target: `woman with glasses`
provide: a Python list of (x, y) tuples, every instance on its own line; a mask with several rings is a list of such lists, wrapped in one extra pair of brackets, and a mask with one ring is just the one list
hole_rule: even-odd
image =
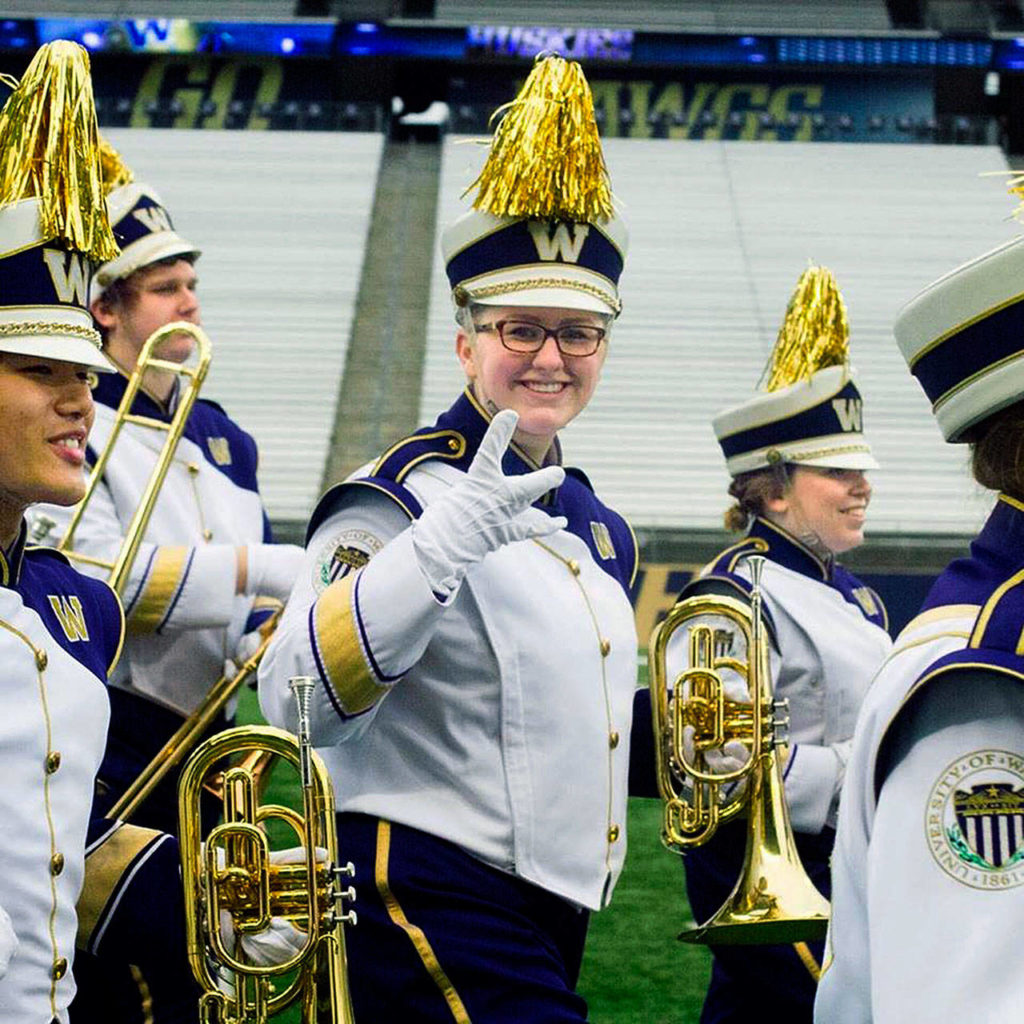
[[(715, 558), (681, 595), (720, 594), (746, 601), (751, 589), (747, 555), (765, 557), (762, 588), (774, 696), (788, 702), (788, 745), (781, 749), (789, 814), (805, 870), (824, 896), (829, 896), (828, 868), (839, 796), (857, 713), (871, 678), (891, 646), (881, 599), (835, 561), (838, 556), (861, 545), (871, 490), (864, 472), (877, 466), (862, 433), (862, 400), (847, 363), (848, 329), (845, 307), (830, 271), (814, 266), (801, 275), (765, 376), (764, 391), (715, 417), (713, 425), (732, 479), (729, 492), (736, 501), (726, 514), (726, 527), (746, 535)], [(781, 946), (714, 946), (711, 980), (700, 1020), (704, 1024), (746, 1021), (769, 1005), (773, 1015), (794, 1023), (810, 1021), (823, 952), (821, 942)], [(685, 854), (688, 895), (696, 921), (705, 922), (723, 905), (739, 878), (746, 846), (746, 821), (739, 819), (719, 827), (711, 841)], [(744, 743), (734, 740), (705, 753), (710, 771), (738, 770), (749, 757)], [(686, 668), (686, 636), (679, 629), (667, 657), (669, 679)], [(739, 701), (750, 700), (743, 682), (726, 678), (728, 694)], [(709, 616), (719, 630), (722, 620)]]
[[(400, 442), (323, 498), (308, 529), (307, 565), (260, 671), (260, 701), (269, 720), (293, 725), (286, 681), (294, 674), (312, 675), (322, 682), (313, 710), (315, 739), (337, 787), (341, 844), (356, 866), (358, 924), (347, 938), (355, 1016), (366, 1021), (582, 1022), (587, 1004), (575, 991), (589, 912), (607, 905), (623, 862), (629, 738), (636, 678), (636, 637), (629, 591), (636, 565), (636, 544), (626, 521), (602, 504), (580, 472), (563, 469), (557, 433), (587, 407), (608, 353), (626, 237), (609, 204), (600, 212), (569, 207), (513, 217), (476, 209), (449, 226), (441, 239), (457, 311), (456, 355), (466, 375), (466, 389), (433, 425)], [(507, 178), (523, 154), (500, 149), (500, 135), (530, 103), (521, 96), (503, 120), (490, 158)], [(579, 71), (558, 57), (536, 66), (523, 96), (539, 76), (567, 75), (582, 83), (567, 104), (590, 98)], [(531, 130), (558, 160), (580, 141), (577, 117), (565, 139)], [(557, 115), (560, 104), (544, 103), (540, 109)]]

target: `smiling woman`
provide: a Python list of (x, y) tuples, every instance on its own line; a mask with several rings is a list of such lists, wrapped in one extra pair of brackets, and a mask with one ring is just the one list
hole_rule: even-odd
[(574, 419), (588, 404), (598, 384), (607, 353), (607, 325), (610, 318), (591, 311), (561, 308), (472, 305), (467, 325), (456, 334), (456, 352), (475, 397), (491, 413), (510, 408), (520, 415), (514, 438), (539, 466), (543, 464), (557, 432)]
[[(861, 397), (848, 364), (848, 328), (845, 308), (830, 271), (813, 266), (799, 280), (765, 375), (766, 389), (714, 418), (714, 428), (733, 478), (729, 491), (736, 503), (726, 512), (726, 526), (746, 535), (715, 558), (681, 595), (724, 594), (744, 601), (752, 590), (746, 555), (764, 556), (762, 592), (772, 645), (770, 657), (773, 696), (788, 702), (788, 748), (779, 749), (785, 764), (785, 794), (798, 848), (808, 875), (826, 897), (830, 891), (828, 867), (839, 795), (857, 712), (871, 678), (890, 648), (885, 612), (877, 596), (836, 562), (836, 556), (862, 544), (871, 488), (865, 473), (877, 465), (862, 434)], [(809, 1024), (823, 952), (820, 942), (801, 946), (713, 947), (713, 970), (701, 1020), (742, 1020), (769, 1004), (774, 1015)], [(746, 844), (745, 824), (728, 824), (686, 857), (687, 890), (696, 920), (705, 921), (719, 909), (739, 877)], [(739, 768), (749, 755), (744, 744), (734, 741), (706, 753), (708, 771), (725, 772)], [(689, 664), (685, 645), (670, 646), (666, 675), (673, 680)], [(692, 626), (706, 622), (722, 633), (721, 616), (693, 615)], [(738, 683), (732, 699), (749, 702), (745, 687)], [(732, 651), (741, 651), (743, 640), (734, 636)]]
[(500, 124), (474, 206), (443, 232), (442, 245), (458, 323), (454, 346), (468, 385), (434, 424), (401, 441), (322, 498), (308, 529), (307, 564), (259, 673), (262, 711), (275, 724), (294, 724), (287, 680), (300, 672), (322, 681), (314, 712), (314, 739), (334, 777), (346, 853), (362, 879), (356, 903), (359, 925), (346, 939), (357, 1020), (584, 1022), (588, 1007), (575, 990), (590, 911), (607, 906), (623, 864), (631, 724), (636, 680), (636, 634), (629, 593), (636, 565), (636, 544), (627, 523), (596, 496), (582, 473), (564, 470), (558, 432), (585, 409), (602, 375), (625, 250), (625, 230), (613, 215), (588, 86), (578, 67), (555, 57), (540, 61)]

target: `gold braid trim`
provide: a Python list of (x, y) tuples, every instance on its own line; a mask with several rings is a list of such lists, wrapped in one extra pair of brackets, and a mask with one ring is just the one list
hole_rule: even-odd
[(463, 297), (470, 302), (477, 298), (483, 298), (537, 288), (555, 287), (575, 290), (594, 295), (610, 306), (617, 314), (621, 313), (622, 303), (614, 294), (595, 285), (573, 279), (557, 278), (536, 278), (526, 281), (521, 281), (467, 288), (461, 287), (454, 292), (456, 304), (465, 305)]
[(16, 322), (0, 323), (0, 336), (21, 335), (36, 335), (63, 334), (84, 339), (90, 342), (99, 350), (102, 346), (102, 338), (97, 330), (83, 326), (64, 322), (55, 322), (22, 321)]
[(862, 444), (858, 445), (839, 446), (806, 451), (790, 452), (785, 452), (785, 461), (797, 461), (801, 459), (807, 459), (830, 455), (854, 453), (870, 453), (870, 446)]

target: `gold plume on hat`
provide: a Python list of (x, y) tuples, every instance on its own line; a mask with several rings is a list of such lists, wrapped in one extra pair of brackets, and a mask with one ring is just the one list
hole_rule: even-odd
[(814, 373), (827, 367), (847, 365), (849, 357), (849, 326), (846, 308), (834, 276), (827, 267), (811, 265), (802, 274), (791, 297), (772, 353), (758, 386), (765, 391), (775, 391), (803, 380), (809, 380)]
[(466, 192), (478, 189), (473, 208), (499, 216), (516, 216), (584, 222), (608, 219), (614, 214), (609, 176), (601, 147), (590, 89), (580, 65), (557, 56), (539, 57), (517, 97), (494, 112), (492, 120), (500, 117), (483, 171)]
[(0, 112), (0, 208), (31, 197), (39, 200), (42, 232), (97, 261), (108, 261), (120, 253), (110, 226), (100, 178), (99, 145), (88, 53), (76, 43), (58, 39), (39, 48), (19, 84), (6, 76), (3, 81), (15, 88)]
[(99, 154), (103, 195), (108, 196), (115, 189), (130, 184), (134, 181), (134, 173), (127, 165), (119, 153), (106, 138), (99, 135)]

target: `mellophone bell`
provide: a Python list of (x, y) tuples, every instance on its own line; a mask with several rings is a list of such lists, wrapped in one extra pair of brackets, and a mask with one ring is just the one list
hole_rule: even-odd
[(757, 393), (717, 415), (712, 423), (731, 478), (726, 526), (742, 535), (692, 579), (649, 642), (651, 699), (666, 844), (684, 853), (688, 897), (699, 927), (682, 937), (710, 944), (713, 953), (712, 972), (702, 1020), (771, 1010), (793, 1022), (811, 1020), (828, 909), (829, 865), (838, 799), (857, 712), (871, 678), (891, 647), (882, 600), (836, 560), (861, 543), (871, 491), (865, 472), (877, 466), (863, 433), (862, 396), (849, 363), (849, 321), (835, 278), (827, 268), (810, 265), (797, 282)]

